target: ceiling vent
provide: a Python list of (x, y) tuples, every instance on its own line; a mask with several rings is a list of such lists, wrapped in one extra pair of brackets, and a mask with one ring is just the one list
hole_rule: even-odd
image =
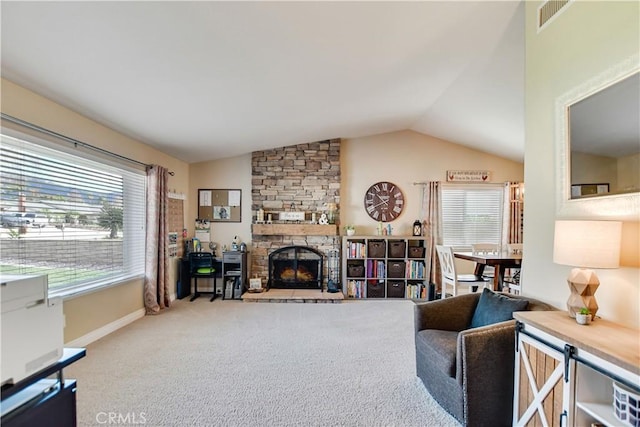
[(571, 1), (572, 0), (550, 0), (543, 3), (538, 9), (537, 19), (537, 23), (538, 31), (540, 31), (552, 21), (556, 17), (563, 11), (564, 11)]

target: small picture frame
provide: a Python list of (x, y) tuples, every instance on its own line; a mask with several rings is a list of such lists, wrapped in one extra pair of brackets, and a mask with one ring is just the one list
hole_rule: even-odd
[(571, 186), (571, 198), (577, 198), (608, 194), (609, 192), (609, 183), (595, 183), (593, 184), (579, 184)]
[(228, 220), (230, 216), (230, 207), (228, 206), (214, 206), (213, 209), (213, 219), (216, 220)]
[(249, 289), (261, 289), (262, 287), (262, 282), (261, 278), (250, 278), (249, 281)]

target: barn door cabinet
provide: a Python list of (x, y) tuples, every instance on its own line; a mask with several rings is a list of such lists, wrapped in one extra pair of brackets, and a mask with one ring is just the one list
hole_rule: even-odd
[[(514, 379), (514, 403), (513, 426), (587, 426), (596, 425), (613, 426), (638, 425), (632, 420), (621, 421), (614, 414), (614, 382), (629, 391), (632, 396), (640, 394), (640, 330), (627, 327), (600, 318), (586, 326), (580, 325), (564, 311), (515, 312), (517, 338)], [(628, 415), (630, 409), (624, 408)]]

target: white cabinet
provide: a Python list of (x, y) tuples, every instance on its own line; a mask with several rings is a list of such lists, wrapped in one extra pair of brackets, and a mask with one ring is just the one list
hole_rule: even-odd
[(579, 325), (564, 311), (514, 312), (517, 322), (517, 335), (516, 360), (514, 376), (514, 405), (513, 426), (590, 426), (594, 424), (609, 426), (633, 425), (620, 421), (614, 414), (613, 380), (636, 392), (640, 391), (640, 331), (601, 319), (596, 320), (587, 326)]

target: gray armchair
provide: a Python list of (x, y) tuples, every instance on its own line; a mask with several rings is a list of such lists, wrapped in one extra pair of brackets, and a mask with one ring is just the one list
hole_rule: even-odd
[[(510, 426), (512, 422), (515, 331), (515, 320), (509, 320), (478, 327), (471, 328), (472, 323), (477, 324), (476, 307), (481, 297), (484, 293), (472, 293), (446, 299), (416, 304), (414, 308), (416, 364), (417, 375), (437, 402), (463, 425), (472, 427), (489, 426), (493, 427)], [(552, 306), (537, 300), (520, 296), (508, 295), (512, 298), (529, 301), (526, 310), (554, 310)], [(495, 301), (503, 299), (499, 294), (489, 293)]]

